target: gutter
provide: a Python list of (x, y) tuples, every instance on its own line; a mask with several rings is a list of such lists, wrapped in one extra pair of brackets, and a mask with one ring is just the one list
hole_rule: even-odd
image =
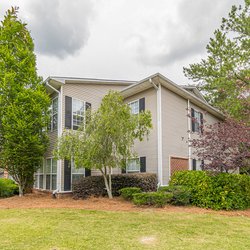
[[(58, 114), (58, 136), (59, 138), (62, 134), (62, 85), (61, 87), (61, 91), (59, 91), (48, 83), (51, 78), (50, 77), (46, 79), (45, 84), (54, 91), (58, 94), (58, 101), (59, 105), (58, 110), (59, 110)], [(54, 192), (53, 190), (53, 196), (57, 194), (59, 192), (61, 192), (61, 181), (62, 175), (61, 177), (62, 167), (62, 160), (58, 160), (57, 163), (57, 183), (57, 188)]]
[(160, 186), (163, 184), (162, 171), (162, 132), (162, 111), (161, 92), (161, 85), (162, 84), (158, 83), (158, 87), (152, 80), (152, 78), (150, 78), (149, 81), (153, 86), (157, 92), (157, 144), (158, 142), (157, 148), (158, 158), (158, 186)]
[(192, 149), (190, 144), (191, 136), (191, 121), (190, 106), (190, 101), (188, 98), (187, 103), (187, 111), (188, 115), (187, 119), (188, 127), (187, 125), (188, 129), (188, 154), (189, 166), (189, 170), (192, 170), (192, 163), (191, 159), (192, 151), (191, 151)]

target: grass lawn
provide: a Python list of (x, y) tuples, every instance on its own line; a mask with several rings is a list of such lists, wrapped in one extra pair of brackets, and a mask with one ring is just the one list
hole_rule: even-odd
[(60, 250), (65, 249), (174, 249), (209, 249), (213, 250), (220, 249), (231, 249), (250, 250), (250, 218), (244, 217), (232, 217), (210, 214), (165, 213), (159, 212), (114, 212), (94, 211), (67, 209), (2, 209), (0, 212), (0, 249), (20, 249), (24, 250), (35, 249), (37, 250), (42, 249)]

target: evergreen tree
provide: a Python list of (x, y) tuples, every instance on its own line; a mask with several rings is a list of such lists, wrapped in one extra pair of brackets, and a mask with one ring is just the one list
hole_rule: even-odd
[(184, 74), (190, 79), (199, 83), (198, 86), (203, 92), (209, 103), (220, 109), (231, 117), (249, 122), (250, 112), (250, 14), (249, 8), (250, 4), (250, 0), (245, 0), (245, 7), (240, 7), (233, 6), (227, 18), (223, 18), (221, 27), (214, 32), (214, 38), (211, 38), (209, 44), (206, 46), (208, 55), (206, 59), (202, 59), (200, 63), (192, 64), (187, 68), (184, 67)]
[(42, 83), (42, 79), (37, 75), (36, 68), (36, 60), (33, 41), (27, 28), (25, 23), (17, 18), (18, 8), (12, 8), (6, 12), (6, 14), (0, 26), (0, 168), (5, 168), (8, 172), (18, 184), (20, 196), (22, 196), (26, 187), (32, 185), (34, 173), (41, 162), (48, 140), (45, 129), (48, 119), (48, 114), (49, 98)]

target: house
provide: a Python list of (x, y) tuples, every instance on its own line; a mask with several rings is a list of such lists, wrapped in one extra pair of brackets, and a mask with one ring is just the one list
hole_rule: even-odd
[[(136, 114), (146, 109), (151, 111), (152, 115), (153, 128), (148, 139), (141, 142), (135, 141), (135, 150), (138, 154), (138, 159), (129, 159), (125, 172), (147, 172), (156, 173), (158, 177), (158, 181), (160, 185), (167, 185), (172, 174), (178, 170), (192, 169), (199, 170), (201, 167), (201, 162), (195, 159), (192, 148), (188, 145), (188, 140), (202, 132), (200, 128), (201, 123), (205, 120), (209, 123), (213, 123), (224, 118), (222, 113), (221, 113), (207, 103), (196, 87), (177, 85), (161, 74), (157, 73), (138, 82), (132, 81), (126, 81), (80, 78), (54, 77), (50, 77), (45, 81), (47, 90), (51, 97), (51, 122), (49, 130), (50, 144), (45, 157), (43, 165), (35, 175), (35, 188), (49, 190), (57, 190), (57, 192), (71, 192), (71, 183), (83, 176), (96, 175), (101, 174), (94, 170), (90, 171), (86, 169), (75, 169), (74, 164), (67, 161), (53, 159), (53, 150), (57, 139), (62, 133), (64, 129), (77, 129), (84, 119), (85, 110), (90, 107), (94, 110), (98, 108), (104, 95), (108, 93), (110, 89), (119, 91), (124, 98), (124, 102), (130, 106), (132, 113)], [(121, 173), (121, 169), (114, 169), (112, 173)]]

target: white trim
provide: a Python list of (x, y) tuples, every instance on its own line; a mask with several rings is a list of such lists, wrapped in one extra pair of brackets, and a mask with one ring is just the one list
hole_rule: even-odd
[[(58, 127), (58, 138), (62, 135), (63, 131), (63, 86), (61, 86), (60, 90), (59, 99), (60, 107), (59, 118), (60, 116), (59, 122), (60, 120)], [(60, 193), (62, 190), (62, 185), (61, 187), (62, 179), (61, 181), (62, 175), (62, 160), (57, 160), (57, 189)]]
[(160, 186), (163, 182), (162, 164), (163, 157), (162, 156), (162, 106), (161, 97), (162, 93), (161, 89), (161, 85), (159, 82), (158, 86), (157, 95), (157, 128), (158, 146), (158, 181), (160, 184)]
[(188, 154), (189, 166), (189, 170), (192, 170), (192, 163), (191, 159), (192, 151), (190, 140), (191, 140), (191, 116), (190, 109), (191, 109), (190, 105), (190, 101), (188, 98), (187, 103), (187, 121), (188, 125), (187, 123), (188, 127)]

